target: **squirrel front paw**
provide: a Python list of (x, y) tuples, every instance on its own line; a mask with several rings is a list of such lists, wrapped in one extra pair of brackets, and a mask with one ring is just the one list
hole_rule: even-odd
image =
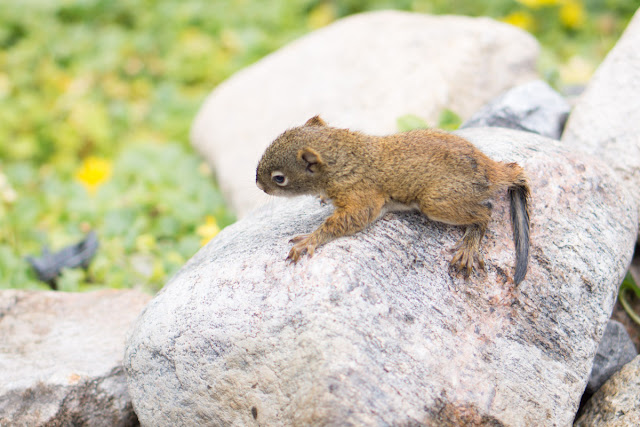
[(298, 262), (298, 261), (305, 253), (312, 257), (317, 244), (313, 243), (311, 236), (312, 235), (306, 234), (304, 235), (300, 235), (295, 237), (290, 240), (290, 243), (294, 243), (294, 245), (291, 249), (286, 259), (294, 264)]

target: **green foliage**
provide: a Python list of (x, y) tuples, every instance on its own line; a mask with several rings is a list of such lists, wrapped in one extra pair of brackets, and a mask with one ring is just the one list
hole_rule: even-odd
[(0, 103), (0, 158), (7, 160), (27, 160), (37, 164), (52, 163), (58, 168), (77, 164), (77, 156), (89, 154), (111, 156), (121, 147), (142, 140), (187, 142), (190, 120), (208, 92), (232, 73), (308, 30), (304, 17), (310, 2), (272, 1), (266, 6), (254, 1), (256, 8), (244, 1), (222, 1), (214, 2), (186, 0), (180, 2), (143, 0), (122, 2), (95, 0), (56, 2), (40, 0), (3, 0), (0, 4), (0, 97), (10, 101)]
[[(594, 68), (613, 44), (635, 10), (630, 1), (618, 0), (595, 1), (561, 0), (540, 8), (531, 0), (464, 1), (460, 0), (274, 0), (267, 2), (252, 0), (141, 0), (119, 1), (97, 0), (1, 0), (0, 5), (0, 287), (45, 288), (35, 278), (23, 256), (40, 253), (44, 244), (55, 250), (81, 239), (89, 228), (97, 231), (101, 246), (89, 269), (64, 271), (59, 284), (62, 290), (84, 290), (102, 286), (117, 287), (141, 286), (155, 290), (218, 229), (233, 221), (211, 177), (188, 146), (188, 129), (206, 94), (225, 78), (299, 36), (351, 13), (388, 8), (422, 12), (493, 16), (528, 28), (543, 43), (543, 69), (550, 80), (560, 83)], [(580, 26), (569, 26), (561, 10), (568, 4), (577, 4), (585, 13)], [(427, 125), (416, 116), (399, 119), (399, 126), (408, 129)], [(440, 126), (452, 128), (460, 121), (448, 112), (440, 119)]]
[(454, 112), (448, 109), (445, 109), (440, 112), (438, 127), (442, 129), (452, 131), (458, 128), (462, 123), (461, 117)]
[(397, 118), (397, 127), (399, 132), (404, 132), (416, 129), (426, 129), (430, 126), (420, 117), (412, 114), (408, 114)]
[(636, 300), (640, 299), (640, 289), (630, 273), (627, 274), (619, 288), (619, 301), (622, 306), (629, 316), (636, 324), (640, 325), (640, 315), (633, 310), (632, 305), (628, 297), (629, 292), (633, 293)]
[(81, 239), (88, 229), (96, 229), (100, 239), (100, 248), (86, 273), (80, 270), (65, 270), (58, 284), (61, 290), (86, 290), (97, 286), (122, 287), (138, 286), (157, 291), (167, 278), (200, 248), (201, 240), (197, 235), (197, 227), (205, 222), (207, 216), (214, 216), (221, 228), (234, 221), (229, 214), (208, 170), (197, 157), (177, 143), (153, 144), (145, 143), (124, 148), (114, 161), (112, 176), (92, 195), (76, 180), (56, 174), (54, 169), (45, 167), (37, 169), (25, 163), (9, 164), (4, 172), (20, 197), (13, 203), (3, 203), (0, 222), (0, 287), (31, 288), (46, 288), (37, 281), (20, 255), (38, 254), (44, 245), (56, 250)]
[[(417, 115), (407, 114), (397, 118), (397, 127), (399, 132), (404, 132), (416, 129), (427, 129), (429, 126), (426, 121)], [(448, 109), (443, 109), (440, 113), (437, 127), (445, 130), (452, 131), (457, 129), (461, 125), (462, 121), (460, 117), (454, 112)]]

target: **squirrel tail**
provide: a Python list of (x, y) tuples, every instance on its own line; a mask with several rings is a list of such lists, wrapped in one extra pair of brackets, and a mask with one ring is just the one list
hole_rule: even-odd
[(523, 280), (527, 272), (529, 248), (529, 230), (530, 226), (529, 215), (529, 205), (528, 200), (530, 195), (530, 191), (526, 177), (522, 168), (514, 162), (506, 165), (514, 174), (514, 178), (509, 186), (508, 191), (511, 207), (511, 217), (513, 229), (513, 233), (516, 255), (516, 268), (513, 282), (517, 285)]

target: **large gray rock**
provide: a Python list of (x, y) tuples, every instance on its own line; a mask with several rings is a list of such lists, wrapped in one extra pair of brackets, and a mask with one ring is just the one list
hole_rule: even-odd
[(285, 129), (303, 123), (311, 116), (319, 114), (335, 127), (349, 127), (374, 134), (395, 133), (397, 118), (410, 113), (419, 115), (435, 125), (442, 109), (449, 108), (465, 119), (491, 99), (514, 85), (537, 78), (536, 65), (539, 47), (534, 38), (522, 30), (487, 18), (424, 15), (393, 11), (386, 11), (351, 16), (297, 40), (236, 74), (216, 88), (206, 101), (195, 120), (191, 134), (192, 143), (214, 168), (221, 188), (240, 217), (267, 199), (255, 186), (255, 167), (268, 144)]
[(55, 426), (78, 425), (105, 426), (137, 426), (137, 421), (128, 393), (122, 363), (126, 330), (149, 299), (148, 295), (133, 291), (103, 291), (86, 293), (36, 292), (13, 290), (0, 291), (0, 393), (0, 426)]
[(502, 94), (485, 105), (468, 120), (462, 124), (461, 128), (490, 126), (488, 127), (501, 127), (532, 132), (555, 139), (560, 138), (570, 111), (570, 105), (565, 99), (545, 82), (540, 80), (536, 80), (515, 87)]
[(640, 381), (640, 355), (610, 378), (593, 396), (586, 404), (575, 424), (576, 427), (637, 427), (640, 423)]
[(626, 183), (637, 205), (640, 210), (640, 48), (640, 12), (637, 12), (621, 38), (597, 70), (570, 116), (562, 140), (571, 149), (589, 153), (601, 158), (614, 168)]
[(475, 128), (459, 132), (496, 159), (520, 162), (529, 174), (532, 190), (532, 246), (528, 276), (516, 289), (512, 282), (514, 254), (506, 194), (494, 202), (494, 214), (482, 246), (487, 268), (466, 281), (449, 273), (450, 250), (463, 233), (462, 228), (436, 223), (417, 213), (388, 214), (360, 234), (336, 240), (318, 249), (315, 255), (292, 266), (285, 262), (292, 236), (314, 230), (332, 210), (312, 198), (295, 198), (263, 207), (225, 230), (196, 254), (149, 304), (136, 323), (126, 348), (125, 365), (134, 406), (142, 425), (418, 425), (567, 425), (572, 422), (621, 280), (631, 259), (637, 228), (636, 210), (612, 170), (595, 159), (565, 150), (559, 142), (528, 133), (496, 128)]
[(600, 388), (608, 378), (636, 357), (638, 353), (625, 328), (621, 323), (614, 320), (609, 320), (601, 341), (599, 343), (593, 366), (585, 392), (585, 396), (590, 396)]

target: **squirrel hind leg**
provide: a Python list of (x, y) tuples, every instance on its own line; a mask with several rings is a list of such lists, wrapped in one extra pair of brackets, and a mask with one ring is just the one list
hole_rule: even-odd
[(468, 225), (463, 236), (454, 248), (456, 251), (450, 263), (451, 267), (458, 272), (462, 272), (466, 278), (470, 276), (476, 263), (476, 261), (481, 270), (485, 267), (483, 258), (479, 250), (480, 243), (485, 233), (487, 225), (486, 223)]

